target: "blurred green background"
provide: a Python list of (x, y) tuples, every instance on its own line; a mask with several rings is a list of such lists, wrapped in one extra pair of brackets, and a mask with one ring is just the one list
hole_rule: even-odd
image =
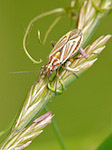
[[(31, 0), (21, 0), (17, 1), (13, 0), (6, 0), (2, 1), (0, 0), (0, 71), (0, 130), (4, 130), (13, 119), (16, 114), (20, 109), (31, 86), (37, 78), (37, 73), (29, 74), (10, 74), (9, 72), (15, 71), (34, 70), (38, 70), (42, 65), (46, 63), (46, 58), (49, 54), (52, 48), (49, 41), (56, 41), (64, 34), (70, 30), (70, 22), (67, 17), (64, 17), (53, 30), (50, 34), (48, 38), (47, 43), (42, 47), (38, 44), (37, 37), (37, 31), (39, 28), (43, 35), (48, 27), (55, 17), (47, 17), (41, 20), (32, 27), (31, 33), (27, 41), (27, 45), (32, 56), (37, 59), (41, 57), (43, 59), (43, 63), (40, 65), (33, 64), (27, 57), (24, 52), (22, 46), (22, 42), (25, 30), (30, 20), (34, 17), (39, 14), (56, 8), (70, 6), (70, 0), (53, 0), (55, 1), (47, 0)], [(99, 57), (99, 59), (92, 68), (91, 68), (76, 81), (69, 86), (63, 94), (54, 98), (52, 103), (47, 104), (53, 113), (61, 131), (66, 144), (69, 150), (92, 150), (98, 146), (112, 131), (112, 65), (112, 38), (107, 44), (106, 48)], [(44, 149), (49, 150), (56, 149), (56, 150), (60, 149), (51, 125), (45, 128), (43, 133), (38, 137), (34, 141), (26, 150), (37, 149), (42, 150)], [(101, 20), (101, 22), (92, 38), (89, 43), (91, 43), (101, 35), (112, 34), (112, 13), (107, 16)]]

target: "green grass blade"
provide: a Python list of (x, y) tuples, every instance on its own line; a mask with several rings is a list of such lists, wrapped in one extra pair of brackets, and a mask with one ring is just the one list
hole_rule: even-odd
[(96, 149), (99, 150), (112, 150), (112, 133), (110, 136), (106, 138), (106, 140)]

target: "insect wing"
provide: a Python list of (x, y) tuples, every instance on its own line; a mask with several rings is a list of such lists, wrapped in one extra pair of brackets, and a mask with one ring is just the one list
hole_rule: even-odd
[(68, 42), (65, 44), (62, 50), (62, 51), (60, 59), (61, 64), (62, 64), (68, 59), (72, 57), (77, 53), (80, 46), (82, 42), (82, 34), (80, 30), (73, 30), (70, 35), (69, 38)]
[(49, 61), (51, 61), (53, 59), (54, 55), (58, 53), (59, 52), (60, 52), (59, 59), (60, 59), (60, 63), (62, 64), (68, 59), (71, 57), (73, 57), (77, 52), (81, 44), (82, 38), (82, 32), (78, 29), (74, 29), (76, 30), (73, 30), (69, 32), (60, 39), (55, 46), (51, 52), (49, 56)]
[(61, 54), (60, 61), (62, 64), (69, 58), (71, 57), (71, 55), (73, 52), (77, 44), (76, 42), (71, 42), (69, 41), (64, 47)]
[(79, 41), (77, 42), (77, 46), (76, 47), (69, 58), (71, 58), (75, 56), (79, 49), (83, 40), (83, 36), (81, 36)]
[(68, 39), (68, 38), (65, 34), (57, 43), (54, 47), (49, 56), (49, 57), (53, 56), (53, 55), (61, 50), (64, 46)]

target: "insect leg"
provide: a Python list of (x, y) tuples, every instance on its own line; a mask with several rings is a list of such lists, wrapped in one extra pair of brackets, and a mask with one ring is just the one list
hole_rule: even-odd
[[(84, 54), (83, 56), (79, 57), (73, 58), (74, 60), (77, 59), (84, 58), (88, 59), (88, 55), (93, 55), (91, 54), (98, 55), (100, 54), (92, 52), (88, 54)], [(85, 52), (84, 51), (84, 53), (85, 53)], [(71, 59), (70, 58), (70, 60), (71, 60)]]
[(54, 47), (56, 43), (55, 41), (51, 41), (51, 46)]
[(42, 66), (40, 70), (39, 76), (37, 82), (37, 84), (40, 80), (40, 78), (43, 72), (44, 66)]
[(50, 75), (51, 74), (47, 73), (48, 82), (50, 82)]
[(63, 88), (63, 85), (59, 78), (59, 71), (60, 70), (56, 69), (56, 78), (55, 86), (56, 87), (52, 88), (49, 82), (48, 85), (48, 89), (54, 92), (55, 92), (55, 94), (59, 93), (59, 94), (63, 92), (61, 90), (57, 90), (58, 79), (61, 84)]
[[(57, 76), (55, 87), (55, 92), (57, 92), (57, 83), (59, 79), (59, 81), (62, 87), (62, 90), (65, 90), (65, 86), (61, 78), (59, 78), (59, 70), (57, 68), (56, 73), (56, 78)], [(61, 91), (58, 92), (59, 94), (60, 92)]]
[(88, 59), (88, 58), (82, 47), (80, 47), (79, 51), (82, 56)]
[(37, 82), (37, 84), (40, 80), (41, 74), (42, 76), (42, 71), (40, 71), (39, 76)]
[(59, 71), (60, 70), (56, 69), (56, 78), (55, 91), (55, 95), (57, 90), (57, 85), (59, 78)]
[(63, 68), (68, 71), (73, 73), (76, 77), (76, 78), (80, 78), (79, 77), (75, 72), (75, 70), (67, 66), (66, 68), (63, 64), (62, 66)]

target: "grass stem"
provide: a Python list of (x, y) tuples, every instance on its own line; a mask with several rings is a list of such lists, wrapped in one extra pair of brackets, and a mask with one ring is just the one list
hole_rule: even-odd
[[(62, 150), (66, 150), (66, 147), (63, 140), (61, 133), (57, 124), (54, 118), (52, 118), (52, 126), (55, 133), (58, 141), (62, 149)], [(48, 112), (49, 110), (46, 105), (45, 107), (45, 111)]]

